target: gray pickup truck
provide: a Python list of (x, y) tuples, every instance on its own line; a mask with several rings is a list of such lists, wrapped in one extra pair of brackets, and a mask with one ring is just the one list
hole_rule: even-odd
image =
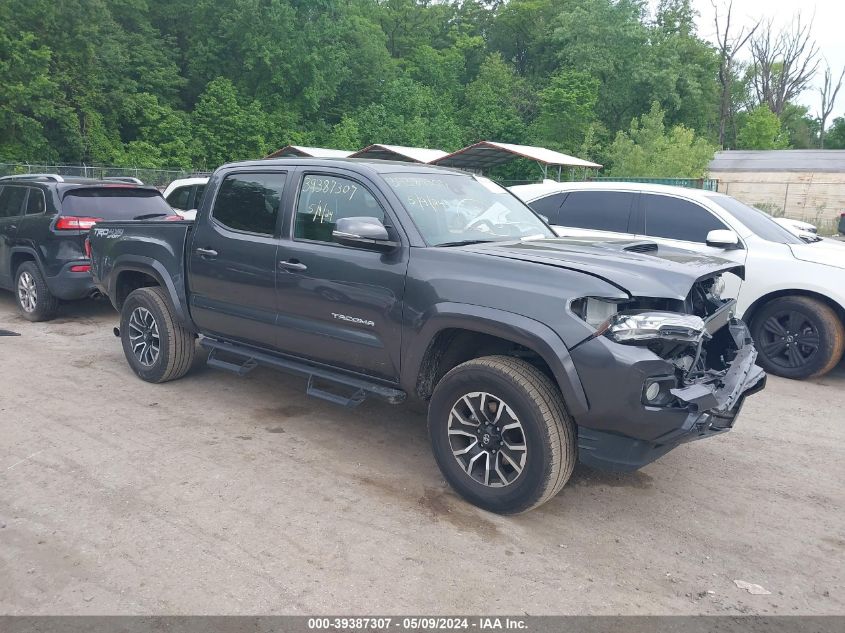
[(761, 389), (766, 382), (746, 327), (733, 316), (733, 302), (720, 299), (721, 274), (743, 274), (741, 266), (637, 240), (594, 243), (556, 238), (544, 220), (493, 181), (458, 171), (379, 161), (283, 159), (236, 163), (220, 167), (211, 178), (195, 221), (102, 222), (90, 231), (94, 280), (121, 313), (119, 334), (128, 363), (140, 378), (155, 383), (181, 378), (191, 367), (199, 340), (212, 366), (242, 375), (261, 364), (304, 376), (308, 394), (350, 407), (373, 395), (398, 404), (408, 396), (429, 402), (428, 425), (433, 452), (446, 479), (466, 500), (499, 513), (523, 512), (548, 500), (566, 483), (577, 460), (601, 469), (632, 470), (647, 464), (683, 442), (729, 431), (746, 396)]

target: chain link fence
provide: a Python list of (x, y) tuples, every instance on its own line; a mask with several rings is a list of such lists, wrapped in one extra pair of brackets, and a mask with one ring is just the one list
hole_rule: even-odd
[(718, 184), (718, 180), (703, 178), (651, 178), (621, 177), (597, 176), (591, 176), (586, 179), (590, 181), (611, 182), (622, 182), (643, 183), (658, 184), (700, 189), (711, 191), (717, 191)]
[(162, 189), (175, 179), (197, 176), (208, 176), (211, 172), (203, 171), (194, 171), (178, 169), (154, 169), (89, 165), (66, 165), (43, 163), (0, 163), (0, 176), (28, 174), (56, 174), (67, 177), (103, 178), (108, 177), (133, 177), (138, 178), (146, 184), (155, 186)]

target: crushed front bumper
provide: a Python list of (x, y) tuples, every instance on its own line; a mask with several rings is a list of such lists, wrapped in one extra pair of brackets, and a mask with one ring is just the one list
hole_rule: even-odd
[[(630, 403), (626, 410), (615, 409), (616, 420), (603, 419), (610, 411), (607, 404), (609, 394), (606, 389), (603, 400), (598, 401), (593, 390), (586, 391), (592, 402), (602, 402), (578, 421), (579, 460), (590, 466), (607, 470), (624, 471), (635, 470), (657, 459), (679, 444), (726, 432), (732, 428), (746, 397), (763, 389), (766, 382), (765, 372), (755, 364), (757, 353), (745, 324), (733, 318), (727, 326), (736, 344), (737, 352), (727, 371), (717, 376), (672, 389), (671, 393), (679, 401), (675, 406), (663, 408), (644, 405), (640, 402), (643, 381), (651, 376), (660, 374), (660, 365), (648, 351), (599, 341), (600, 346), (611, 353), (623, 369), (617, 383), (618, 389), (629, 392), (615, 394), (624, 402)], [(601, 355), (598, 350), (591, 350), (593, 356)], [(613, 372), (619, 371), (614, 363)]]

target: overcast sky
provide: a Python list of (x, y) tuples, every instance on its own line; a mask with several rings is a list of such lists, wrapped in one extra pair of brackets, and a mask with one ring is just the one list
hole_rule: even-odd
[[(752, 25), (762, 17), (766, 19), (773, 18), (776, 26), (789, 25), (800, 8), (802, 19), (809, 20), (813, 15), (812, 35), (820, 49), (820, 53), (830, 64), (837, 76), (845, 64), (845, 0), (802, 0), (798, 3), (794, 0), (733, 0), (732, 24), (736, 24), (737, 28), (743, 25)], [(700, 36), (715, 42), (714, 12), (711, 0), (692, 0), (700, 15), (698, 23)], [(801, 95), (799, 101), (810, 108), (811, 114), (817, 114), (820, 102), (817, 88), (821, 85), (824, 65), (823, 61), (812, 89)], [(845, 114), (845, 85), (841, 90), (831, 119)], [(715, 0), (722, 7), (727, 6), (728, 0)], [(747, 47), (743, 52), (743, 58), (748, 55)], [(720, 16), (724, 14), (724, 10), (720, 8)]]

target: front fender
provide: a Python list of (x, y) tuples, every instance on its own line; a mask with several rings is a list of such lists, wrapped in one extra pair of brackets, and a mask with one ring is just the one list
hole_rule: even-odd
[(475, 305), (445, 302), (436, 304), (413, 324), (414, 333), (405, 348), (400, 383), (408, 393), (416, 393), (417, 381), (431, 343), (439, 333), (448, 329), (459, 329), (498, 337), (523, 346), (536, 353), (549, 365), (569, 411), (575, 417), (589, 409), (589, 403), (568, 350), (562, 340), (551, 328), (540, 322), (518, 314)]

